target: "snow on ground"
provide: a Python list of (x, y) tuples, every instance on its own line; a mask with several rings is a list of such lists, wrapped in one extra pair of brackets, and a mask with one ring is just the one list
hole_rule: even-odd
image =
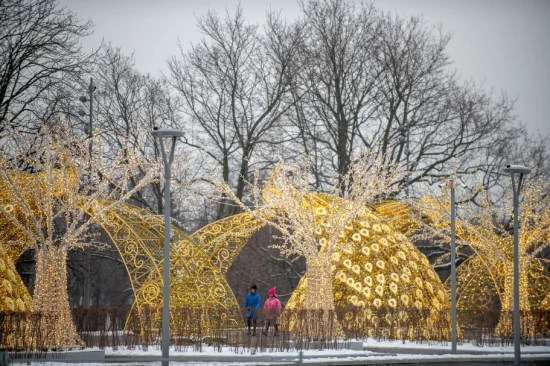
[[(451, 347), (451, 342), (428, 341), (421, 343), (410, 341), (379, 341), (370, 339), (362, 344), (364, 347), (393, 348), (422, 350), (448, 350), (450, 353)], [(486, 345), (480, 346), (470, 343), (457, 343), (457, 350), (462, 351), (485, 351), (493, 353), (514, 353), (514, 348), (513, 344), (508, 346), (492, 345)], [(521, 353), (550, 353), (550, 346), (521, 346)]]

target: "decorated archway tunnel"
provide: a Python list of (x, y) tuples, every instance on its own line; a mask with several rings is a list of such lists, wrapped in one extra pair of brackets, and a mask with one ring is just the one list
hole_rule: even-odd
[[(333, 287), (336, 304), (351, 304), (367, 308), (375, 308), (379, 306), (446, 307), (448, 302), (442, 284), (424, 256), (400, 233), (395, 231), (369, 209), (366, 217), (357, 217), (353, 225), (345, 231), (351, 245), (333, 256)], [(217, 221), (198, 230), (189, 237), (175, 227), (171, 251), (171, 307), (208, 306), (231, 308), (239, 306), (225, 278), (226, 273), (241, 250), (248, 242), (251, 236), (263, 226), (263, 222), (245, 213)], [(160, 308), (162, 301), (163, 235), (163, 218), (131, 205), (121, 203), (101, 217), (98, 222), (108, 234), (120, 254), (129, 276), (135, 299), (132, 315), (140, 321), (144, 307)], [(2, 305), (4, 310), (30, 309), (30, 296), (14, 268), (14, 262), (24, 249), (15, 250), (11, 246), (3, 245), (0, 273), (3, 282)], [(304, 306), (305, 282), (303, 278), (288, 304), (288, 308), (299, 308)], [(329, 203), (320, 194), (315, 200), (317, 205), (325, 207)], [(240, 325), (240, 319), (226, 319), (230, 322)], [(107, 206), (111, 202), (98, 202)]]
[[(403, 205), (395, 205), (394, 209), (386, 205), (382, 211), (366, 205), (363, 214), (356, 217), (353, 223), (347, 227), (342, 240), (346, 242), (345, 248), (333, 254), (331, 274), (333, 292), (336, 305), (352, 304), (368, 311), (383, 306), (438, 310), (448, 308), (448, 297), (442, 283), (426, 259), (402, 232), (404, 228), (387, 221), (388, 217), (403, 215)], [(199, 307), (238, 308), (238, 303), (225, 278), (228, 270), (239, 253), (254, 233), (265, 225), (262, 221), (244, 213), (213, 222), (189, 236), (173, 226), (174, 234), (171, 245), (171, 308)], [(119, 204), (102, 215), (95, 216), (92, 208), (88, 212), (107, 233), (118, 251), (127, 270), (134, 294), (134, 305), (129, 317), (133, 324), (140, 324), (144, 317), (144, 309), (160, 309), (162, 300), (163, 238), (163, 218), (129, 204)], [(16, 271), (13, 263), (25, 249), (24, 245), (15, 248), (5, 243), (17, 241), (14, 237), (21, 236), (5, 217), (0, 216), (0, 227), (6, 228), (2, 231), (0, 250), (0, 310), (27, 310), (31, 308), (31, 298)], [(286, 306), (290, 309), (303, 308), (306, 282), (304, 277)], [(316, 212), (319, 207), (330, 210), (330, 199), (325, 195), (312, 193)], [(226, 319), (227, 324), (240, 325), (242, 321), (237, 315)], [(99, 200), (96, 207), (108, 207), (112, 202)], [(0, 205), (10, 205), (6, 197), (2, 195)], [(426, 311), (426, 321), (436, 315)]]

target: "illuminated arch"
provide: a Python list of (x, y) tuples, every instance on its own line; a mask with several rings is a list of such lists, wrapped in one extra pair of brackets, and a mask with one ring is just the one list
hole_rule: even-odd
[[(213, 264), (217, 266), (221, 273), (225, 275), (242, 249), (254, 234), (265, 225), (262, 221), (254, 218), (249, 213), (242, 213), (219, 220), (207, 225), (193, 233), (190, 238), (198, 247), (202, 248), (209, 257)], [(178, 243), (177, 247), (179, 252), (180, 243)]]
[[(113, 205), (113, 201), (99, 200), (86, 211), (108, 234), (119, 253), (127, 271), (134, 294), (135, 300), (128, 321), (137, 322), (140, 329), (145, 317), (150, 316), (151, 312), (143, 313), (144, 308), (150, 308), (155, 316), (160, 319), (159, 310), (162, 304), (162, 290), (164, 218), (129, 204)], [(171, 307), (206, 306), (238, 307), (236, 300), (225, 278), (216, 265), (212, 264), (207, 254), (193, 243), (182, 231), (173, 226), (173, 232), (171, 256)], [(5, 216), (0, 214), (0, 278), (0, 304), (6, 304), (8, 310), (16, 309), (20, 310), (31, 309), (32, 305), (28, 291), (15, 271), (14, 263), (26, 248), (25, 238), (20, 229)], [(6, 185), (0, 182), (0, 205), (10, 210), (12, 200), (9, 194), (20, 194), (33, 207), (32, 194), (23, 190), (17, 193), (9, 192)], [(20, 179), (23, 187), (41, 187), (41, 176), (21, 172), (13, 179)], [(63, 185), (55, 185), (54, 195), (63, 194)], [(101, 215), (93, 215), (99, 208), (103, 210), (112, 206)], [(226, 319), (230, 323), (239, 324), (238, 319)]]
[[(127, 321), (139, 321), (140, 328), (143, 321), (151, 322), (145, 318), (151, 313), (142, 311), (148, 307), (160, 320), (160, 313), (156, 313), (162, 306), (162, 295), (164, 256), (163, 252), (164, 220), (162, 216), (154, 215), (147, 211), (128, 204), (117, 205), (98, 222), (108, 234), (120, 254), (128, 273), (134, 293), (134, 304)], [(211, 264), (207, 256), (202, 249), (194, 245), (184, 233), (172, 225), (173, 234), (171, 251), (170, 272), (171, 280), (170, 285), (171, 309), (185, 308), (191, 306), (212, 306), (235, 307), (237, 302), (225, 278), (215, 266)]]

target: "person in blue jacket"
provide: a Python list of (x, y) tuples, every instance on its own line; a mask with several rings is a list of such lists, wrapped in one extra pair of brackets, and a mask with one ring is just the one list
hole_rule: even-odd
[(261, 305), (261, 300), (260, 296), (257, 292), (257, 285), (252, 285), (249, 292), (246, 297), (244, 305), (246, 312), (248, 331), (248, 335), (250, 335), (251, 326), (253, 326), (253, 331), (252, 335), (255, 336), (256, 327), (256, 323), (258, 318), (258, 310)]

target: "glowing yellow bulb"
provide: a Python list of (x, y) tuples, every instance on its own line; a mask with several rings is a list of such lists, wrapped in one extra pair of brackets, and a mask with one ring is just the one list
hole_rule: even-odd
[(370, 287), (372, 286), (373, 282), (371, 277), (370, 276), (366, 276), (364, 279), (365, 283)]
[(395, 282), (399, 282), (399, 275), (396, 273), (391, 273), (391, 275), (390, 275), (392, 280)]

